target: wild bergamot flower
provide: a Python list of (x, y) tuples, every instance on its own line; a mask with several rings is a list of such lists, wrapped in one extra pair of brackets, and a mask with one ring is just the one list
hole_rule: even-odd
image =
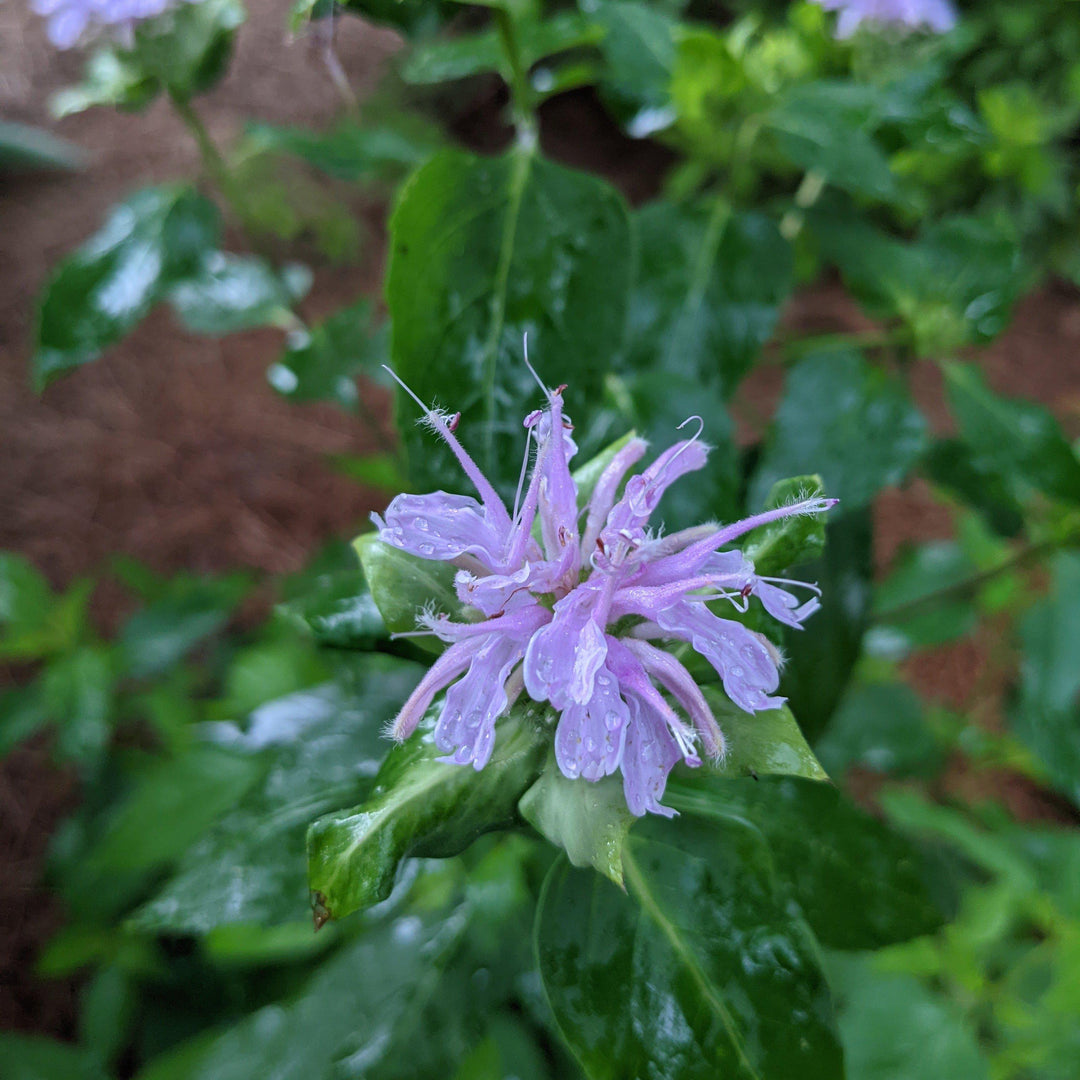
[(825, 10), (839, 11), (836, 26), (836, 38), (843, 39), (850, 38), (863, 23), (879, 28), (888, 26), (911, 30), (924, 27), (936, 33), (943, 33), (952, 29), (956, 21), (955, 12), (949, 0), (815, 0)]
[(61, 49), (71, 48), (84, 36), (102, 30), (107, 30), (129, 41), (135, 24), (145, 19), (160, 15), (177, 4), (179, 0), (31, 0), (31, 9), (48, 20), (46, 32), (52, 44)]
[[(449, 644), (405, 703), (390, 730), (398, 741), (409, 737), (439, 692), (446, 691), (433, 738), (448, 762), (482, 769), (492, 753), (498, 719), (523, 692), (559, 712), (554, 741), (556, 761), (566, 777), (595, 781), (620, 769), (630, 811), (674, 814), (660, 803), (670, 770), (679, 761), (700, 766), (700, 751), (716, 759), (725, 754), (725, 737), (690, 672), (661, 644), (686, 641), (716, 668), (729, 699), (749, 713), (778, 707), (779, 653), (765, 637), (714, 613), (709, 604), (723, 599), (743, 611), (755, 597), (774, 618), (797, 629), (819, 606), (814, 585), (804, 602), (777, 581), (759, 576), (740, 550), (719, 550), (753, 528), (790, 516), (823, 513), (837, 500), (814, 497), (724, 526), (705, 524), (667, 535), (650, 532), (648, 522), (666, 489), (679, 478), (704, 466), (709, 452), (696, 435), (673, 445), (642, 471), (626, 478), (648, 449), (640, 437), (629, 440), (604, 468), (587, 505), (580, 513), (569, 463), (576, 450), (559, 388), (546, 392), (546, 406), (525, 417), (526, 453), (512, 513), (456, 438), (457, 417), (426, 407), (405, 387), (424, 411), (424, 421), (449, 445), (480, 498), (439, 492), (395, 497), (383, 516), (372, 515), (381, 541), (421, 558), (454, 563), (457, 597), (476, 612), (478, 621), (460, 622), (428, 610), (418, 615), (419, 633), (433, 634)], [(533, 442), (536, 450), (527, 487), (524, 482)]]

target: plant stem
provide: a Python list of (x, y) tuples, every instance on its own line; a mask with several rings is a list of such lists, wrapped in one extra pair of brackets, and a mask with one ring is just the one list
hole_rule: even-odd
[(174, 109), (192, 136), (198, 147), (204, 169), (223, 197), (241, 222), (244, 220), (244, 201), (232, 175), (223, 157), (211, 138), (205, 125), (189, 101), (174, 95), (169, 96)]
[(1070, 534), (1026, 545), (1008, 559), (994, 567), (943, 587), (930, 593), (873, 615), (870, 620), (871, 624), (879, 624), (910, 616), (934, 607), (943, 602), (964, 598), (978, 591), (988, 583), (1009, 572), (1019, 569), (1079, 540), (1080, 535)]
[(537, 136), (537, 121), (532, 102), (532, 96), (517, 40), (513, 18), (510, 12), (503, 8), (496, 8), (494, 13), (503, 52), (510, 70), (508, 82), (511, 92), (513, 120), (519, 142), (534, 146)]

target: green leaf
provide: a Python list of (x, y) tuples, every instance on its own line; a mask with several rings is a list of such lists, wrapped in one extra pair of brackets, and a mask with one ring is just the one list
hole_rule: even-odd
[(223, 629), (249, 589), (248, 580), (239, 575), (214, 579), (182, 576), (173, 579), (159, 588), (153, 602), (130, 617), (121, 630), (119, 642), (128, 673), (136, 678), (146, 678), (166, 672), (177, 664), (196, 646)]
[(845, 691), (860, 655), (870, 608), (873, 565), (871, 518), (869, 509), (849, 513), (828, 522), (824, 558), (799, 570), (806, 580), (817, 582), (822, 591), (821, 605), (804, 630), (785, 632), (785, 649), (788, 659), (782, 678), (782, 688), (804, 732), (813, 741), (824, 728)]
[(833, 717), (824, 735), (815, 745), (815, 750), (824, 767), (837, 777), (854, 765), (898, 777), (933, 775), (942, 763), (943, 755), (933, 735), (926, 725), (922, 705), (917, 695), (904, 683), (872, 683), (851, 689)]
[(526, 791), (519, 804), (521, 815), (553, 844), (565, 851), (572, 865), (579, 867), (592, 867), (621, 887), (623, 883), (622, 855), (624, 843), (635, 818), (628, 810), (621, 777), (612, 775), (595, 782), (569, 779), (562, 774), (553, 758), (549, 758), (547, 765), (537, 782)]
[(888, 576), (875, 590), (874, 605), (875, 635), (879, 640), (878, 648), (885, 644), (898, 651), (933, 646), (961, 638), (973, 630), (977, 621), (977, 612), (970, 596), (944, 596), (939, 600), (931, 600), (936, 594), (973, 576), (977, 568), (959, 544), (952, 541), (936, 541), (909, 548), (902, 552)]
[(947, 362), (943, 367), (951, 408), (959, 423), (962, 437), (989, 467), (1007, 478), (1016, 477), (1040, 491), (1073, 503), (1080, 503), (1080, 461), (1064, 437), (1057, 422), (1047, 409), (1032, 403), (1004, 398), (993, 393), (975, 366)]
[(922, 1074), (930, 1061), (936, 1074), (956, 1080), (987, 1080), (992, 1073), (981, 1053), (976, 1033), (948, 998), (931, 993), (911, 975), (886, 973), (873, 956), (831, 956), (827, 965), (830, 983), (838, 997), (839, 1023), (844, 1049), (848, 1080), (905, 1080)]
[[(547, 386), (569, 383), (565, 396), (569, 415), (588, 416), (590, 404), (600, 396), (605, 373), (622, 340), (632, 265), (630, 224), (620, 196), (604, 181), (559, 167), (523, 149), (484, 160), (451, 150), (437, 154), (404, 187), (391, 221), (392, 246), (387, 293), (393, 324), (392, 353), (397, 374), (426, 402), (436, 401), (463, 414), (458, 433), (490, 479), (509, 496), (516, 486), (523, 449), (520, 423), (537, 399), (538, 388), (520, 358), (525, 331), (533, 361)], [(399, 394), (396, 411), (416, 490), (460, 489), (465, 481), (450, 451), (415, 426), (416, 405)]]
[(288, 266), (279, 274), (263, 260), (255, 257), (233, 255), (216, 251), (208, 254), (197, 273), (173, 286), (167, 297), (187, 331), (213, 336), (221, 336), (260, 326), (287, 326), (296, 320), (290, 308), (309, 290), (311, 279), (310, 272), (302, 266)]
[[(372, 532), (357, 538), (354, 543), (372, 597), (388, 630), (393, 633), (414, 631), (417, 626), (417, 615), (426, 605), (434, 605), (434, 610), (450, 615), (458, 621), (473, 622), (473, 610), (462, 605), (458, 599), (453, 584), (456, 571), (451, 564), (418, 558), (384, 543)], [(429, 635), (413, 639), (418, 646), (432, 652), (441, 653), (446, 644)]]
[(233, 724), (215, 725), (216, 738), (227, 748), (262, 766), (261, 779), (197, 841), (184, 852), (168, 882), (127, 921), (131, 929), (149, 933), (204, 934), (223, 926), (240, 925), (265, 927), (293, 924), (310, 916), (310, 899), (306, 878), (305, 833), (313, 818), (366, 796), (390, 744), (382, 732), (422, 673), (420, 666), (381, 654), (361, 655), (332, 682), (263, 705), (252, 714), (243, 729)]
[[(631, 296), (627, 362), (633, 369), (687, 377), (693, 383), (716, 386), (725, 399), (733, 393), (775, 328), (781, 305), (791, 291), (793, 276), (792, 250), (769, 219), (753, 212), (737, 213), (720, 201), (708, 211), (658, 200), (635, 212), (640, 241), (640, 271)], [(700, 409), (710, 435), (717, 420)]]
[(31, 367), (35, 385), (40, 391), (54, 378), (97, 358), (103, 350), (130, 332), (174, 283), (195, 273), (209, 251), (217, 246), (220, 224), (214, 205), (188, 188), (171, 186), (141, 190), (114, 209), (102, 230), (56, 268), (42, 297), (38, 315), (36, 347)]
[(719, 689), (712, 686), (703, 686), (702, 691), (725, 736), (727, 750), (721, 761), (707, 768), (708, 772), (728, 777), (780, 774), (804, 777), (815, 780), (826, 780), (827, 776), (804, 737), (790, 709), (786, 706), (777, 709), (750, 714), (735, 705)]
[(318, 644), (333, 648), (370, 650), (389, 636), (386, 626), (359, 568), (321, 575), (297, 598), (278, 605), (275, 610), (289, 622), (308, 631)]
[(1011, 718), (1011, 725), (1018, 737), (1030, 748), (1045, 767), (1054, 786), (1080, 806), (1080, 553), (1058, 553), (1052, 563), (1053, 584), (1051, 592), (1028, 613), (1021, 625), (1023, 652), (1020, 698)]
[(841, 500), (835, 513), (848, 513), (868, 504), (881, 488), (899, 483), (922, 454), (926, 444), (926, 422), (900, 382), (868, 364), (856, 351), (819, 352), (807, 357), (788, 373), (785, 390), (763, 458), (751, 482), (748, 506), (761, 506), (773, 484), (779, 479), (796, 474), (809, 465), (822, 476), (827, 492)]
[(463, 910), (440, 911), (408, 915), (367, 930), (358, 940), (351, 941), (318, 967), (292, 1000), (268, 1004), (226, 1028), (207, 1032), (163, 1055), (138, 1074), (138, 1080), (248, 1080), (255, 1076), (303, 1077), (307, 1080), (328, 1080), (353, 1073), (350, 1067), (362, 1063), (365, 1073), (384, 1062), (395, 1049), (394, 1035), (440, 986), (440, 971), (459, 942), (468, 922)]
[(26, 558), (14, 553), (0, 551), (0, 627), (4, 628), (5, 636), (16, 638), (39, 628), (52, 608), (53, 596), (47, 581)]
[(56, 726), (55, 754), (59, 760), (74, 762), (86, 771), (93, 772), (100, 765), (110, 737), (114, 718), (113, 713), (116, 678), (112, 654), (104, 647), (84, 646), (51, 662), (41, 679), (42, 704)]
[(536, 778), (547, 742), (541, 730), (545, 710), (531, 702), (513, 708), (498, 724), (495, 746), (490, 762), (480, 771), (439, 761), (432, 734), (433, 718), (429, 717), (408, 741), (391, 751), (376, 778), (373, 798), (359, 807), (317, 820), (308, 831), (309, 883), (314, 895), (317, 925), (330, 918), (340, 918), (385, 899), (389, 895), (401, 862), (409, 856), (445, 857), (460, 853), (481, 833), (510, 826), (517, 820), (517, 801)]
[(686, 816), (721, 822), (733, 820), (752, 823), (765, 837), (773, 854), (777, 872), (822, 944), (839, 949), (874, 949), (936, 931), (944, 921), (927, 888), (920, 852), (894, 829), (863, 811), (832, 786), (800, 779), (774, 777), (760, 780), (721, 781), (704, 770), (679, 772), (668, 785), (667, 802)]
[[(402, 75), (406, 82), (421, 85), (460, 79), (487, 72), (498, 72), (509, 82), (513, 77), (497, 30), (493, 29), (420, 45), (412, 50), (402, 69)], [(541, 22), (531, 17), (518, 20), (515, 27), (515, 42), (522, 66), (527, 69), (552, 56), (571, 50), (596, 44), (603, 35), (600, 27), (577, 12), (562, 11)]]
[(819, 173), (831, 184), (856, 194), (884, 201), (897, 201), (899, 192), (886, 155), (873, 138), (873, 91), (868, 87), (845, 82), (823, 80), (795, 86), (787, 90), (767, 116), (766, 122), (783, 154), (802, 171)]
[(354, 413), (360, 400), (356, 380), (358, 374), (373, 374), (389, 359), (387, 334), (384, 329), (374, 327), (370, 300), (363, 299), (336, 312), (315, 327), (295, 330), (290, 334), (280, 358), (267, 372), (268, 382), (280, 393), (294, 402), (329, 400)]
[(827, 988), (817, 964), (815, 945), (799, 915), (788, 910), (775, 884), (767, 850), (755, 828), (733, 820), (702, 823), (685, 820), (648, 824), (631, 835), (624, 852), (626, 894), (592, 871), (574, 870), (561, 860), (548, 875), (537, 916), (536, 943), (539, 968), (556, 1023), (591, 1080), (655, 1076), (670, 1080), (725, 1077), (753, 1080), (834, 1080), (842, 1071), (841, 1051), (834, 1031)]
[(375, 126), (359, 126), (354, 121), (343, 120), (327, 131), (312, 131), (304, 127), (285, 127), (258, 122), (248, 125), (246, 135), (253, 148), (259, 151), (271, 150), (296, 156), (330, 177), (353, 182), (371, 178), (394, 177), (419, 166), (441, 147), (443, 141), (437, 128), (417, 114), (403, 113)]
[(81, 169), (85, 164), (85, 155), (81, 148), (74, 144), (55, 136), (43, 129), (24, 124), (0, 121), (0, 171), (11, 172), (36, 171), (40, 170), (69, 171)]
[[(771, 523), (754, 531), (744, 547), (744, 553), (759, 574), (775, 575), (793, 566), (797, 566), (820, 557), (825, 545), (825, 515), (816, 515), (792, 517)], [(820, 475), (794, 477), (776, 482), (770, 490), (761, 510), (769, 510), (807, 499), (826, 495)]]
[(54, 116), (60, 118), (79, 113), (96, 106), (108, 106), (131, 110), (143, 109), (156, 95), (158, 88), (154, 79), (142, 70), (134, 57), (107, 49), (100, 49), (93, 54), (86, 63), (83, 81), (77, 85), (60, 90), (50, 100), (50, 109)]
[(70, 1044), (42, 1037), (3, 1032), (0, 1036), (0, 1070), (6, 1080), (107, 1080), (106, 1070), (88, 1051)]
[(923, 470), (930, 481), (979, 511), (990, 526), (1001, 536), (1016, 537), (1023, 529), (1023, 510), (1006, 476), (995, 470), (985, 458), (975, 452), (972, 447), (958, 439), (935, 440), (923, 460)]

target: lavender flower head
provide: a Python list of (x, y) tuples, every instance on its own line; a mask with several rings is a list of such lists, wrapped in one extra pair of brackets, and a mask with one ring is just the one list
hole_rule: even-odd
[(179, 0), (30, 0), (31, 9), (48, 20), (46, 31), (48, 38), (58, 49), (72, 48), (82, 37), (101, 31), (108, 31), (129, 43), (136, 23), (162, 14)]
[[(444, 493), (396, 496), (383, 517), (372, 515), (381, 541), (418, 557), (454, 563), (457, 597), (476, 612), (477, 621), (458, 622), (426, 610), (419, 615), (420, 634), (433, 634), (450, 645), (422, 679), (392, 724), (392, 737), (402, 741), (412, 733), (438, 693), (447, 690), (433, 736), (446, 761), (481, 769), (491, 756), (497, 720), (523, 691), (560, 713), (553, 742), (557, 764), (566, 777), (595, 781), (621, 770), (627, 805), (634, 815), (675, 813), (660, 803), (670, 770), (679, 761), (700, 766), (702, 753), (717, 759), (725, 753), (725, 739), (702, 693), (685, 667), (658, 642), (687, 642), (716, 668), (729, 699), (748, 712), (777, 708), (780, 656), (768, 639), (710, 610), (709, 603), (724, 599), (742, 611), (754, 597), (772, 617), (796, 629), (819, 607), (815, 589), (804, 602), (773, 580), (758, 576), (740, 551), (719, 549), (753, 528), (789, 516), (822, 513), (837, 501), (816, 497), (723, 527), (709, 523), (664, 536), (649, 531), (648, 521), (668, 486), (705, 465), (708, 451), (697, 435), (671, 446), (642, 471), (626, 478), (646, 452), (646, 442), (635, 437), (621, 447), (601, 474), (587, 506), (580, 512), (569, 462), (576, 451), (559, 388), (545, 392), (547, 406), (525, 417), (526, 454), (515, 504), (511, 512), (455, 437), (457, 418), (426, 407), (402, 384), (424, 410), (424, 420), (450, 446), (480, 498)], [(536, 448), (528, 484), (524, 478), (533, 442)]]
[(949, 0), (814, 0), (827, 11), (839, 11), (835, 33), (838, 39), (849, 39), (863, 23), (878, 27), (895, 27), (907, 30), (913, 30), (924, 26), (934, 33), (943, 33), (952, 29), (956, 22), (956, 14)]

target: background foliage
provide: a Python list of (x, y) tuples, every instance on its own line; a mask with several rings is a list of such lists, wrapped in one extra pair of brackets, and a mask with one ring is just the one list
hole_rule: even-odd
[[(337, 13), (391, 23), (403, 34), (390, 107), (319, 132), (256, 124), (224, 155), (201, 126), (196, 99), (223, 73), (244, 13), (234, 0), (207, 0), (140, 29), (131, 48), (102, 44), (58, 111), (171, 101), (204, 153), (205, 177), (136, 191), (54, 272), (41, 293), (31, 370), (38, 389), (96, 359), (161, 303), (198, 336), (276, 326), (283, 342), (266, 367), (271, 386), (296, 402), (327, 399), (365, 419), (381, 409), (380, 364), (389, 363), (422, 397), (461, 411), (461, 433), (500, 487), (513, 491), (534, 387), (517, 358), (525, 332), (549, 384), (565, 381), (584, 463), (633, 427), (663, 447), (688, 413), (701, 414), (714, 450), (706, 479), (668, 498), (666, 524), (740, 516), (814, 483), (842, 500), (826, 531), (803, 522), (748, 538), (758, 569), (821, 583), (824, 604), (807, 634), (784, 633), (786, 708), (750, 719), (707, 688), (733, 749), (725, 768), (675, 774), (668, 794), (680, 818), (630, 823), (617, 787), (568, 782), (550, 771), (540, 710), (521, 707), (501, 722), (494, 762), (480, 774), (436, 764), (426, 730), (389, 753), (381, 732), (431, 656), (391, 636), (426, 599), (454, 604), (448, 579), (364, 538), (317, 554), (306, 572), (270, 585), (243, 576), (162, 578), (124, 560), (111, 573), (133, 595), (132, 615), (106, 640), (87, 613), (97, 580), (77, 581), (59, 594), (19, 555), (0, 555), (0, 656), (12, 673), (0, 698), (0, 751), (46, 730), (55, 758), (78, 772), (82, 803), (53, 839), (48, 873), (69, 920), (38, 961), (43, 976), (81, 975), (79, 1039), (69, 1045), (12, 1033), (0, 1036), (0, 1073), (18, 1078), (479, 1077), (954, 1077), (1064, 1080), (1079, 1075), (1080, 853), (1080, 458), (1055, 418), (1039, 405), (998, 395), (980, 373), (977, 350), (1001, 333), (1017, 300), (1052, 275), (1080, 285), (1080, 223), (1075, 135), (1080, 114), (1080, 25), (1051, 0), (968, 7), (944, 37), (865, 32), (842, 44), (817, 5), (605, 0), (568, 4), (348, 0)], [(355, 234), (324, 198), (290, 219), (289, 187), (257, 183), (267, 162), (388, 193), (393, 208), (384, 306), (358, 301), (310, 326), (297, 310), (312, 281), (305, 267), (266, 256), (268, 234), (288, 242), (311, 222), (328, 257), (346, 255)], [(658, 141), (673, 157), (661, 196), (632, 208), (609, 182), (548, 158), (538, 112), (555, 95), (588, 86), (629, 136)], [(999, 724), (927, 704), (909, 683), (911, 656), (977, 634), (1008, 677)], [(908, 546), (885, 575), (874, 576), (875, 502), (883, 490), (919, 479), (951, 516), (954, 539)], [(396, 399), (397, 450), (350, 463), (357, 478), (390, 491), (459, 487), (458, 471)], [(504, 85), (510, 144), (484, 158), (457, 148), (432, 119), (434, 102), (489, 79)], [(777, 325), (796, 288), (836, 275), (874, 321), (866, 334), (794, 339)], [(1052, 792), (1057, 824), (1017, 821), (997, 802), (964, 800), (947, 782), (958, 767)], [(782, 371), (781, 399), (751, 440), (737, 439), (730, 404), (763, 368)], [(932, 369), (948, 423), (923, 415), (912, 381)], [(264, 622), (236, 616), (269, 588), (274, 610)], [(325, 3), (298, 3), (295, 25), (328, 17)], [(16, 152), (61, 153), (19, 131)]]

